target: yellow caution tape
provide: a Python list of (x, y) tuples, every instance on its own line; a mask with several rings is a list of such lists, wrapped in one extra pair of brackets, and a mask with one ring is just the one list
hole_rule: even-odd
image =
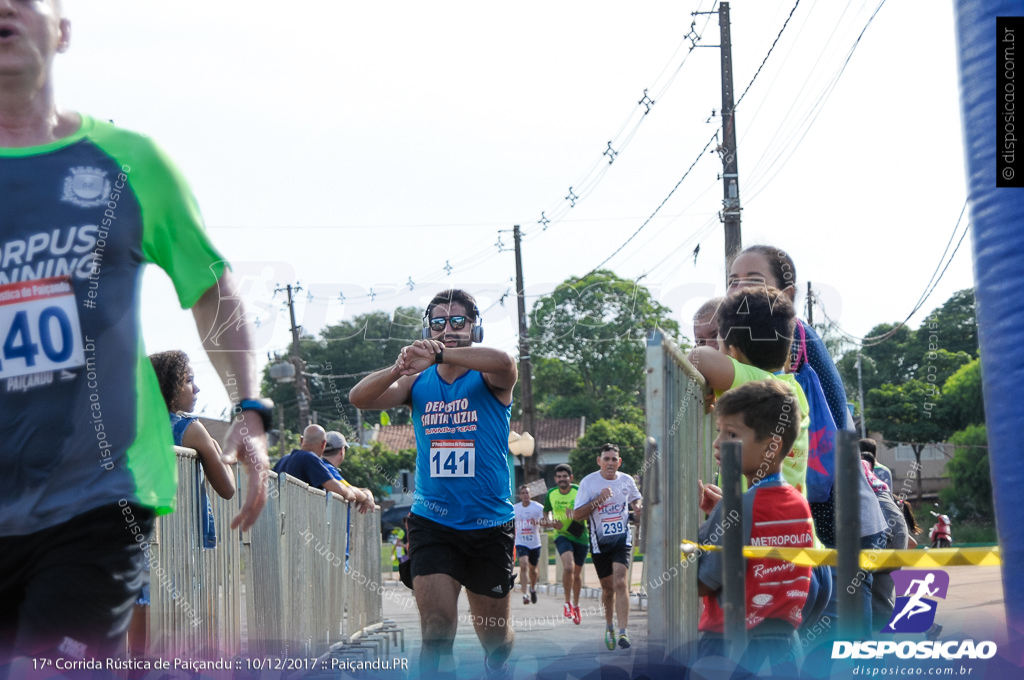
[[(860, 568), (867, 571), (908, 567), (932, 568), (950, 566), (1001, 566), (1000, 549), (996, 547), (951, 548), (923, 550), (860, 550)], [(801, 566), (836, 566), (838, 551), (833, 549), (776, 548), (756, 546), (743, 546), (744, 557), (763, 559), (767, 558), (785, 560)], [(699, 545), (691, 541), (683, 541), (683, 562), (688, 554), (698, 548), (704, 550), (721, 550), (721, 546)]]

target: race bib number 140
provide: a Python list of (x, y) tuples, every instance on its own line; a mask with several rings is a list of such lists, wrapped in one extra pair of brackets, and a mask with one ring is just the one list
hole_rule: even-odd
[(475, 442), (471, 440), (437, 440), (431, 442), (430, 465), (430, 477), (475, 477)]
[(0, 379), (81, 366), (85, 363), (81, 330), (73, 291), (68, 276), (0, 285)]

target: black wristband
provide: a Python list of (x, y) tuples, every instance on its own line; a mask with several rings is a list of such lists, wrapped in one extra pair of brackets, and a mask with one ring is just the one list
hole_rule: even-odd
[(266, 398), (261, 399), (249, 399), (243, 400), (235, 404), (232, 410), (234, 415), (238, 416), (244, 411), (253, 411), (260, 415), (264, 428), (265, 433), (271, 431), (274, 405), (272, 400)]
[(439, 365), (443, 363), (443, 348), (442, 348), (435, 353), (435, 365)]

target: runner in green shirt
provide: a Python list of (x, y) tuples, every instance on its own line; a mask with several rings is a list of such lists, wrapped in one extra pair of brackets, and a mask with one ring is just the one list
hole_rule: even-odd
[(544, 526), (556, 529), (555, 542), (563, 567), (563, 584), (565, 597), (564, 616), (573, 620), (576, 625), (580, 625), (581, 617), (579, 602), (582, 581), (581, 572), (588, 552), (589, 538), (585, 523), (571, 520), (578, 486), (572, 483), (573, 475), (571, 466), (567, 464), (560, 464), (555, 467), (555, 478), (556, 487), (550, 489), (545, 497), (544, 510), (551, 517), (544, 522)]

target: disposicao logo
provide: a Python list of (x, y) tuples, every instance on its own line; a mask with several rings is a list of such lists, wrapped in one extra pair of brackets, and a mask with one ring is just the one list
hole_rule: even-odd
[(971, 659), (990, 659), (997, 653), (997, 644), (992, 641), (975, 642), (972, 638), (961, 641), (956, 640), (946, 641), (904, 641), (898, 642), (894, 640), (869, 641), (834, 641), (832, 652), (832, 659), (881, 659), (890, 654), (894, 654), (901, 659), (943, 659), (948, 660)]
[[(934, 622), (937, 603), (928, 597), (945, 598), (949, 587), (949, 577), (946, 572), (926, 570), (899, 570), (892, 573), (896, 592), (904, 594), (897, 597), (892, 617), (881, 633), (921, 633), (927, 631)], [(892, 640), (838, 641), (833, 643), (832, 659), (882, 659), (890, 653), (901, 659), (989, 659), (997, 653), (997, 643), (990, 641), (976, 642), (970, 638), (962, 641), (896, 641)]]
[(934, 622), (937, 603), (934, 597), (945, 599), (949, 584), (949, 574), (943, 571), (921, 570), (899, 570), (891, 573), (897, 595), (892, 617), (881, 632), (888, 633), (922, 633), (928, 630)]

